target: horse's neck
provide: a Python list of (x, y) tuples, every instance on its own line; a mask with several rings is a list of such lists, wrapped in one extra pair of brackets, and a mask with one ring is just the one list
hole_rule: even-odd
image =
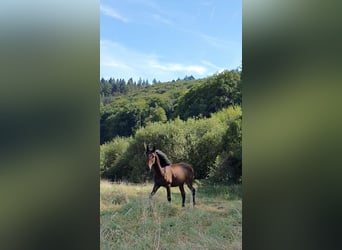
[(171, 164), (169, 160), (165, 154), (166, 153), (161, 152), (163, 151), (158, 150), (157, 149), (158, 153), (156, 152), (157, 155), (159, 159), (160, 164), (162, 168), (166, 166)]
[(157, 169), (157, 170), (161, 175), (163, 170), (162, 169), (158, 155), (156, 153), (156, 160), (155, 165)]

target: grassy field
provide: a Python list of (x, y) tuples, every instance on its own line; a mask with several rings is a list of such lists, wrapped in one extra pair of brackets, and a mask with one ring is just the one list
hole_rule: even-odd
[(100, 235), (101, 249), (227, 249), (242, 249), (242, 193), (241, 186), (214, 186), (194, 185), (197, 191), (196, 198), (196, 207), (192, 206), (190, 191), (186, 188), (186, 199), (185, 208), (181, 208), (181, 196), (178, 188), (172, 188), (172, 204), (167, 203), (165, 188), (160, 188), (153, 198), (149, 200), (149, 194), (152, 189), (153, 184), (114, 184), (101, 180), (100, 187)]

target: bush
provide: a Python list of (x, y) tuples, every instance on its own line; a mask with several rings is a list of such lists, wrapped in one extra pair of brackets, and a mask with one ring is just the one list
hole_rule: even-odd
[(115, 139), (100, 146), (100, 173), (103, 177), (104, 176), (106, 175), (108, 171), (114, 171), (114, 173), (118, 165), (118, 162), (121, 160), (122, 156), (126, 151), (131, 141), (131, 138), (116, 137)]
[(222, 143), (223, 149), (222, 153), (217, 156), (215, 163), (210, 169), (209, 174), (209, 180), (217, 182), (222, 182), (237, 183), (241, 182), (242, 170), (242, 139), (241, 120), (241, 116), (234, 120), (228, 121), (228, 128), (225, 133), (222, 139)]
[[(142, 182), (152, 177), (147, 171), (144, 143), (150, 146), (154, 146), (166, 153), (172, 162), (175, 163), (183, 161), (193, 165), (195, 172), (195, 177), (198, 179), (208, 178), (212, 180), (223, 181), (233, 179), (240, 175), (238, 170), (241, 165), (241, 107), (231, 107), (225, 109), (209, 118), (195, 119), (191, 118), (184, 122), (178, 118), (172, 121), (165, 123), (159, 122), (150, 124), (145, 127), (138, 129), (134, 137), (128, 141), (122, 138), (116, 139), (111, 143), (101, 146), (101, 168), (106, 170), (104, 177), (115, 179), (123, 179), (134, 182)], [(117, 144), (124, 143), (121, 147)]]

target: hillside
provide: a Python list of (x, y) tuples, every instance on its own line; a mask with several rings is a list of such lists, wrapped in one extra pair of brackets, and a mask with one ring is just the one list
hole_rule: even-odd
[[(118, 83), (121, 81), (111, 80), (103, 80), (100, 82), (100, 86), (101, 106), (106, 106), (107, 104), (111, 104), (118, 99), (124, 99), (136, 101), (142, 98), (148, 100), (151, 95), (158, 95), (163, 98), (176, 99), (181, 95), (187, 90), (196, 85), (203, 83), (206, 79), (192, 80), (181, 80), (169, 82), (149, 84), (140, 85), (134, 84), (122, 83)], [(117, 87), (113, 87), (114, 84)]]
[(101, 102), (100, 113), (101, 117), (100, 122), (100, 144), (111, 140), (117, 136), (133, 136), (138, 129), (152, 122), (165, 122), (176, 118), (187, 119), (193, 117), (207, 117), (223, 108), (241, 104), (241, 72), (237, 70), (228, 71), (228, 70), (219, 74), (199, 80), (180, 80), (171, 82), (148, 84), (145, 82), (137, 83), (130, 79), (127, 82), (122, 79), (101, 79), (100, 86), (100, 96)]
[(144, 150), (143, 145), (145, 143), (163, 150), (170, 158), (174, 162), (184, 161), (193, 164), (195, 171), (195, 179), (207, 179), (217, 182), (237, 183), (241, 182), (242, 169), (241, 134), (242, 113), (241, 106), (241, 71), (234, 70), (224, 72), (204, 79), (196, 80), (186, 80), (171, 82), (140, 85), (128, 84), (124, 85), (122, 81), (112, 79), (110, 83), (102, 80), (100, 89), (115, 89), (111, 94), (102, 92), (101, 100), (104, 102), (100, 109), (101, 119), (100, 173), (102, 178), (114, 180), (126, 180), (132, 182), (144, 182), (150, 179), (150, 175), (146, 173)]

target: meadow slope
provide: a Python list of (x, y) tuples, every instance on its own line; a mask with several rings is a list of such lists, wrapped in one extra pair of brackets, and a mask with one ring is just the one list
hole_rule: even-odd
[(181, 208), (181, 197), (178, 188), (172, 188), (172, 204), (167, 203), (165, 188), (160, 188), (153, 198), (149, 199), (153, 184), (118, 184), (101, 181), (100, 186), (100, 235), (101, 249), (225, 249), (242, 249), (242, 194), (241, 185), (230, 186), (216, 185), (195, 185), (197, 192), (196, 199), (197, 203), (195, 207), (192, 206), (190, 192), (186, 187), (186, 201), (185, 208)]

